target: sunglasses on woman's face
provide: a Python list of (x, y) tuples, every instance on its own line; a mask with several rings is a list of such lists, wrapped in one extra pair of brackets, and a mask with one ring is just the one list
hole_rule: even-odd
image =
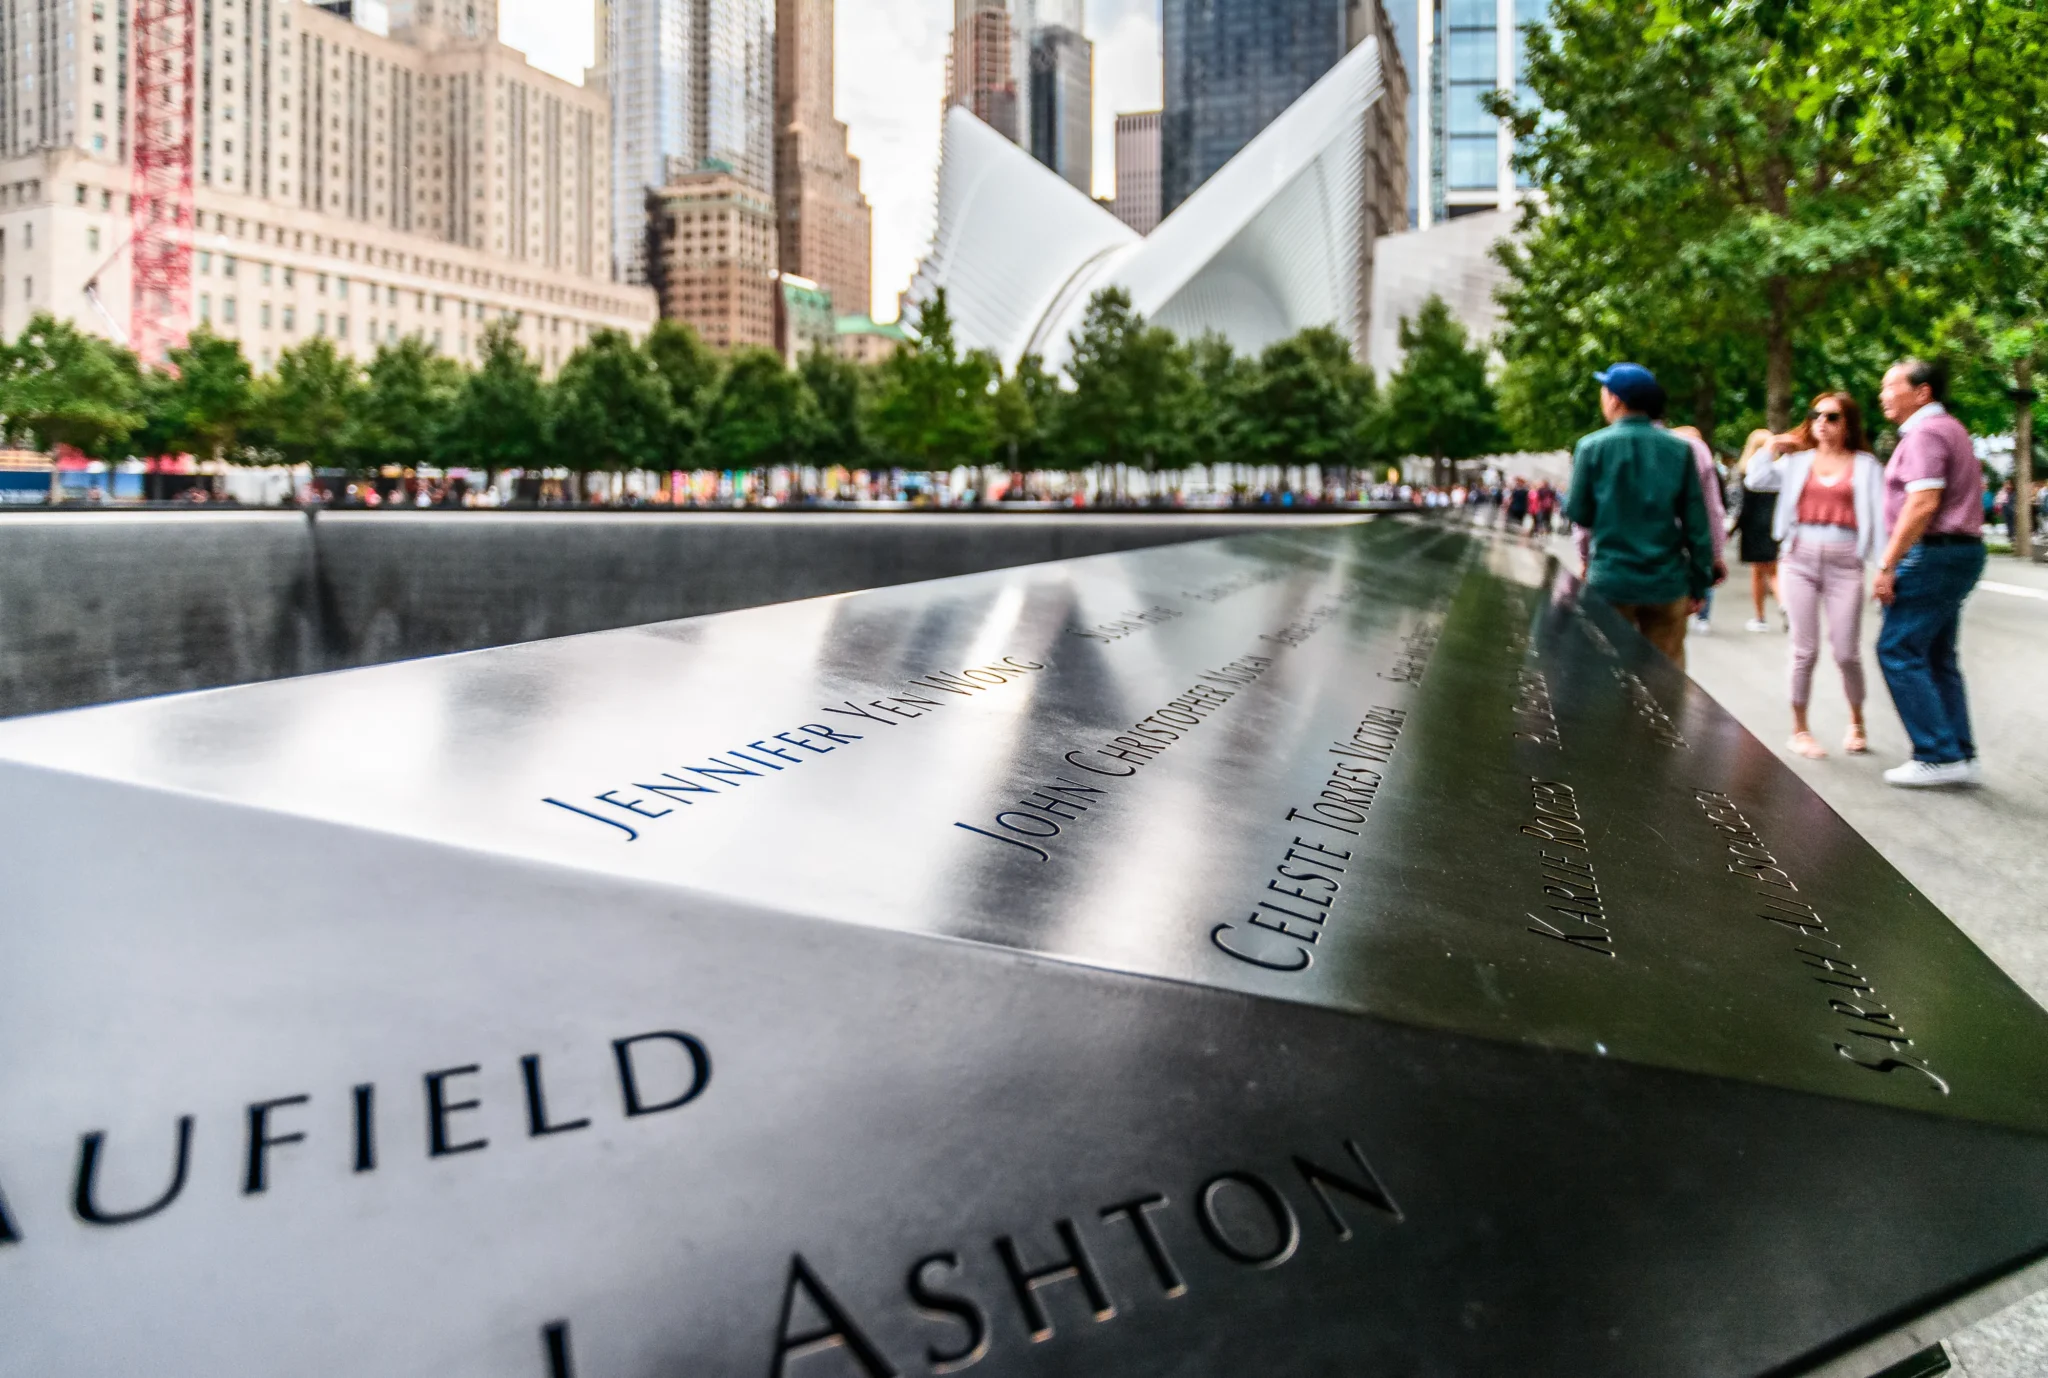
[(1815, 410), (1810, 413), (1810, 420), (1837, 423), (1842, 422), (1843, 414), (1838, 411), (1827, 411)]

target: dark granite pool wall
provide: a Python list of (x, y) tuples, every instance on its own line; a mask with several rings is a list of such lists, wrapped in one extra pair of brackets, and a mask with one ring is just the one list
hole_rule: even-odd
[(328, 512), (13, 513), (0, 515), (0, 717), (535, 640), (998, 568), (1272, 529), (1276, 525), (1356, 520), (1356, 516), (892, 513), (427, 513)]

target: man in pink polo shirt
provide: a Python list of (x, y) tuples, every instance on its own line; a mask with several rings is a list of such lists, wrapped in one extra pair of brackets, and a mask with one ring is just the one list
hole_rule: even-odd
[(1907, 788), (1975, 785), (1981, 783), (1957, 650), (1962, 606), (1985, 570), (1986, 554), (1982, 539), (1983, 476), (1967, 431), (1943, 406), (1948, 377), (1944, 366), (1907, 359), (1885, 375), (1880, 398), (1885, 415), (1899, 426), (1901, 438), (1885, 472), (1885, 525), (1890, 534), (1875, 581), (1874, 594), (1885, 610), (1877, 647), (1880, 666), (1914, 749), (1914, 760), (1884, 773), (1888, 783)]

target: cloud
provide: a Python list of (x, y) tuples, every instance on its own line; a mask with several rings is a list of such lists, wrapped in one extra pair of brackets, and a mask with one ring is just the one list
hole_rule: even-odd
[(594, 8), (591, 0), (503, 0), (500, 17), (500, 34), (504, 43), (526, 54), (532, 65), (579, 84), (594, 55)]
[(1094, 148), (1094, 180), (1096, 196), (1115, 195), (1114, 115), (1160, 108), (1163, 93), (1158, 0), (1089, 0), (1087, 32), (1095, 39)]
[(874, 315), (880, 319), (895, 319), (898, 299), (931, 241), (952, 7), (943, 0), (838, 0), (836, 18), (836, 100), (838, 117), (849, 125), (851, 151), (863, 161), (863, 187), (873, 207)]

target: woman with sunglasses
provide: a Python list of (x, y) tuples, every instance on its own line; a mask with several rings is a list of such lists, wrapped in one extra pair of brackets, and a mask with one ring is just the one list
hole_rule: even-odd
[(1844, 745), (1851, 755), (1869, 751), (1864, 719), (1865, 679), (1861, 656), (1862, 609), (1865, 599), (1864, 566), (1884, 549), (1882, 464), (1868, 451), (1861, 411), (1848, 393), (1830, 392), (1816, 399), (1803, 426), (1788, 434), (1771, 436), (1758, 450), (1756, 466), (1772, 469), (1781, 481), (1772, 531), (1780, 546), (1778, 585), (1792, 633), (1791, 692), (1794, 731), (1788, 749), (1803, 757), (1816, 760), (1828, 755), (1810, 731), (1808, 712), (1824, 609), (1829, 642), (1843, 679), (1852, 721)]

